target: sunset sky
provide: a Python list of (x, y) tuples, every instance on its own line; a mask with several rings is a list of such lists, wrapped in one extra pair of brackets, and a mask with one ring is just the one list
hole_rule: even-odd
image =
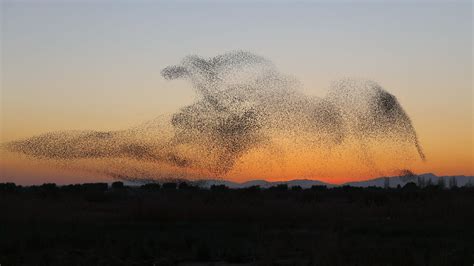
[[(179, 62), (185, 55), (192, 54), (209, 57), (232, 50), (250, 51), (272, 60), (279, 70), (301, 80), (303, 93), (323, 97), (332, 81), (347, 77), (363, 78), (373, 80), (395, 95), (411, 118), (427, 157), (427, 161), (416, 163), (413, 169), (417, 173), (431, 172), (441, 175), (474, 175), (472, 64), (473, 9), (471, 1), (363, 1), (309, 1), (294, 3), (287, 1), (268, 2), (234, 1), (132, 1), (6, 1), (1, 3), (1, 141), (6, 142), (58, 130), (115, 130), (129, 128), (163, 114), (170, 114), (193, 101), (197, 93), (184, 81), (165, 81), (160, 74), (161, 69)], [(95, 178), (76, 173), (57, 171), (46, 166), (23, 162), (5, 154), (0, 165), (0, 179), (22, 183), (67, 182), (89, 182)], [(304, 177), (339, 182), (365, 178), (353, 175), (348, 167), (336, 166), (333, 175)], [(243, 180), (256, 177), (245, 174), (232, 176), (232, 180)], [(299, 178), (290, 171), (278, 178)]]

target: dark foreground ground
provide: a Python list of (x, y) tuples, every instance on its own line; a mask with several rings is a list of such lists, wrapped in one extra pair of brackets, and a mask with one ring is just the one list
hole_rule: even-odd
[(435, 186), (419, 189), (413, 184), (397, 189), (368, 188), (364, 189), (347, 187), (331, 189), (320, 187), (305, 190), (282, 187), (264, 190), (255, 187), (236, 191), (214, 186), (210, 191), (182, 185), (178, 190), (168, 183), (165, 188), (154, 185), (138, 188), (127, 188), (115, 183), (114, 188), (107, 188), (106, 184), (94, 184), (59, 187), (48, 185), (36, 187), (16, 187), (12, 184), (0, 184), (0, 262), (1, 266), (14, 265), (223, 265), (232, 264), (265, 265), (474, 265), (474, 188), (441, 189)]

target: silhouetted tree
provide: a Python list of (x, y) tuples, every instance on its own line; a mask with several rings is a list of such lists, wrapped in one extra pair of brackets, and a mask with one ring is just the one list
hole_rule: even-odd
[(180, 182), (178, 186), (179, 189), (182, 190), (189, 189), (190, 187), (191, 186), (187, 183), (185, 182)]
[(227, 190), (228, 188), (228, 187), (222, 184), (220, 185), (213, 185), (209, 188), (213, 191), (220, 191)]
[(261, 188), (260, 186), (256, 185), (254, 186), (252, 186), (241, 189), (243, 191), (249, 193), (256, 193), (260, 192)]
[(296, 191), (301, 191), (302, 189), (302, 187), (300, 186), (293, 186), (292, 185), (291, 190)]
[(162, 184), (162, 188), (166, 190), (175, 190), (177, 188), (177, 184), (172, 182), (167, 182), (169, 183), (164, 183)]
[(160, 184), (156, 183), (147, 183), (149, 184), (145, 184), (140, 187), (142, 189), (153, 191), (158, 191), (160, 188), (161, 187)]
[(65, 185), (60, 187), (61, 190), (64, 191), (69, 192), (73, 192), (77, 193), (82, 191), (83, 190), (83, 186), (79, 184), (72, 184), (68, 185)]
[(39, 190), (42, 196), (47, 196), (45, 197), (51, 196), (56, 197), (58, 194), (59, 190), (58, 186), (54, 183), (45, 183), (39, 187)]
[(284, 191), (288, 190), (288, 185), (286, 184), (278, 184), (278, 185), (270, 187), (269, 189), (272, 190), (280, 191)]
[(416, 183), (412, 182), (410, 182), (406, 183), (403, 187), (403, 190), (409, 191), (413, 191), (417, 190), (418, 186), (417, 187)]
[(0, 192), (13, 192), (17, 191), (17, 187), (15, 183), (1, 183), (0, 186)]
[(106, 183), (87, 183), (82, 185), (82, 186), (94, 190), (101, 191), (103, 192), (108, 190), (108, 184)]
[(57, 185), (54, 183), (45, 183), (41, 185), (41, 189), (45, 190), (46, 191), (54, 191), (58, 189)]
[(124, 187), (124, 186), (123, 182), (117, 181), (112, 183), (112, 188), (115, 189), (123, 189)]
[(327, 186), (323, 185), (313, 185), (311, 188), (311, 190), (316, 191), (322, 191), (327, 190)]

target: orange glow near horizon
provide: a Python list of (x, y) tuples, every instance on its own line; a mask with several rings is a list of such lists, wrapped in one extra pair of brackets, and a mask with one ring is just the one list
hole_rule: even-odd
[[(340, 184), (353, 181), (360, 181), (383, 176), (394, 176), (399, 174), (401, 169), (397, 169), (391, 162), (378, 158), (376, 168), (362, 164), (360, 160), (350, 155), (347, 150), (345, 156), (340, 153), (335, 156), (322, 159), (320, 154), (286, 153), (280, 154), (274, 158), (266, 151), (255, 151), (243, 156), (229, 173), (223, 176), (213, 176), (204, 171), (174, 168), (170, 168), (170, 177), (176, 172), (176, 177), (193, 180), (215, 178), (241, 182), (258, 179), (263, 179), (269, 181), (284, 181), (296, 179), (304, 179), (317, 180), (334, 184)], [(112, 158), (102, 162), (92, 162), (85, 160), (81, 162), (64, 161), (60, 163), (49, 160), (39, 160), (4, 152), (0, 163), (1, 177), (0, 182), (13, 182), (25, 185), (51, 182), (62, 184), (93, 182), (108, 182), (116, 180), (104, 173), (100, 173), (97, 169), (113, 169), (118, 165), (124, 164), (121, 170), (126, 175), (126, 167), (135, 168), (144, 173), (144, 178), (148, 174), (153, 177), (153, 171), (162, 171), (164, 167), (151, 164), (133, 163), (128, 164), (117, 159)], [(437, 175), (474, 175), (472, 160), (468, 154), (459, 152), (455, 157), (451, 151), (450, 156), (442, 151), (435, 153), (426, 148), (428, 160), (423, 163), (419, 158), (415, 158), (408, 169), (416, 173), (433, 173)]]

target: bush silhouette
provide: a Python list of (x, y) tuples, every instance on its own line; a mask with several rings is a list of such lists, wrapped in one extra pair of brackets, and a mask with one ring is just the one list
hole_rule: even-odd
[(115, 182), (113, 182), (111, 187), (113, 188), (111, 189), (123, 189), (124, 187), (124, 186), (123, 182), (117, 181)]
[(278, 185), (270, 187), (269, 190), (278, 191), (284, 191), (288, 190), (288, 185), (286, 184), (278, 184)]
[(17, 191), (17, 187), (15, 183), (0, 183), (0, 192), (7, 192), (12, 193), (10, 192), (15, 192)]
[(176, 190), (177, 186), (177, 184), (175, 183), (170, 182), (166, 183), (163, 183), (162, 188), (166, 190)]
[(228, 189), (228, 187), (224, 185), (213, 185), (210, 187), (211, 191), (223, 191)]
[(158, 191), (160, 188), (161, 187), (160, 184), (156, 183), (147, 183), (149, 184), (145, 184), (139, 187), (142, 189), (152, 191)]
[(406, 183), (403, 187), (403, 190), (406, 191), (416, 191), (418, 189), (418, 185), (417, 187), (416, 183), (412, 182), (410, 182)]
[[(399, 189), (344, 187), (316, 186), (308, 189), (279, 186), (267, 189), (258, 187), (237, 189), (215, 186), (210, 189), (171, 183), (161, 185), (152, 183), (138, 187), (130, 186), (125, 189), (107, 189), (106, 183), (59, 186), (47, 184), (39, 186), (21, 187), (11, 183), (2, 183), (0, 187), (1, 222), (0, 263), (11, 265), (37, 265), (41, 263), (49, 265), (192, 265), (201, 261), (201, 265), (220, 264), (225, 262), (258, 265), (468, 265), (473, 260), (474, 233), (469, 226), (474, 223), (474, 216), (471, 211), (474, 206), (473, 188), (440, 189), (436, 186), (421, 188), (412, 182)], [(55, 197), (44, 197), (46, 191), (54, 191)]]
[(316, 191), (322, 191), (327, 190), (327, 186), (323, 185), (313, 185), (311, 188), (311, 190)]

